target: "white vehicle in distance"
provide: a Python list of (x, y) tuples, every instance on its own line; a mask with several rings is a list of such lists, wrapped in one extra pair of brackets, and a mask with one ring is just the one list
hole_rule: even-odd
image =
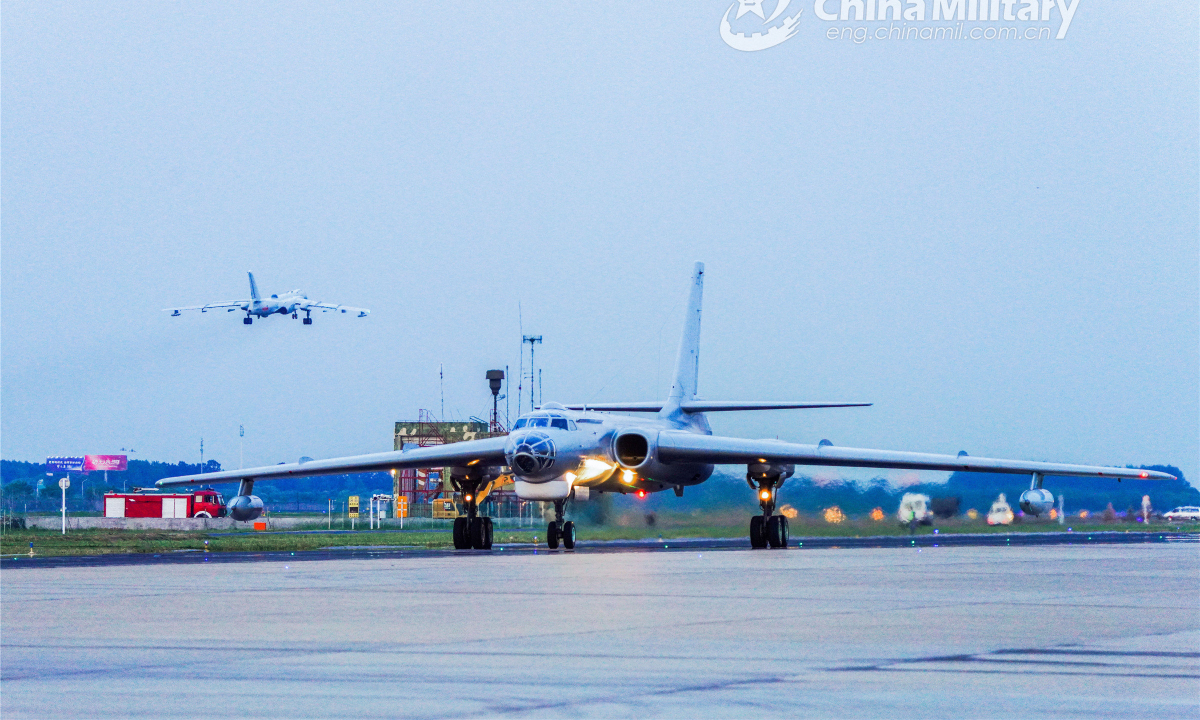
[(1163, 514), (1163, 518), (1170, 521), (1183, 520), (1200, 521), (1200, 507), (1194, 506), (1182, 506), (1173, 509)]

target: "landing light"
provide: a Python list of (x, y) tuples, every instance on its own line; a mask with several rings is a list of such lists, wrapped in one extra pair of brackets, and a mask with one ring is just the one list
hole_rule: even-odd
[(465, 501), (470, 502), (472, 499), (472, 495), (468, 494), (464, 496)]
[(582, 466), (579, 471), (578, 480), (590, 480), (609, 473), (614, 466), (604, 461), (592, 458), (587, 458), (582, 461)]
[(763, 500), (769, 500), (771, 495), (769, 490), (764, 489), (760, 493), (760, 498)]
[(568, 483), (572, 484), (576, 481), (577, 477), (576, 473), (571, 472), (567, 472), (564, 476)]
[(622, 481), (627, 484), (632, 484), (635, 479), (635, 474), (630, 470), (624, 470), (622, 474)]

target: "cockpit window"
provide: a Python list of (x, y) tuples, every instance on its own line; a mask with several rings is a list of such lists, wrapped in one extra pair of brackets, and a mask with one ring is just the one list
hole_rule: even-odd
[(518, 419), (514, 425), (513, 429), (530, 428), (552, 428), (571, 431), (577, 430), (577, 427), (572, 419), (556, 414), (539, 414)]

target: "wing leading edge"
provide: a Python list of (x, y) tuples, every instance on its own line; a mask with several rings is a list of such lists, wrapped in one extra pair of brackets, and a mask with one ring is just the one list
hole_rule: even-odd
[[(867, 407), (873, 403), (849, 402), (772, 401), (724, 401), (688, 400), (680, 402), (680, 409), (687, 413), (765, 410), (838, 408), (853, 407)], [(659, 412), (665, 407), (665, 402), (618, 402), (616, 403), (587, 403), (567, 404), (563, 407), (574, 410), (624, 412)]]
[(490, 466), (503, 465), (505, 436), (435, 446), (325, 460), (320, 460), (168, 478), (157, 481), (156, 487), (166, 488), (247, 480), (267, 480), (415, 468), (475, 464)]
[(677, 432), (661, 432), (658, 444), (659, 460), (666, 463), (691, 462), (714, 464), (745, 464), (765, 461), (769, 462), (818, 466), (985, 472), (1023, 474), (1038, 473), (1044, 475), (1166, 480), (1175, 478), (1167, 473), (1147, 470), (972, 457), (840, 447), (829, 445), (804, 445), (772, 440), (752, 440)]

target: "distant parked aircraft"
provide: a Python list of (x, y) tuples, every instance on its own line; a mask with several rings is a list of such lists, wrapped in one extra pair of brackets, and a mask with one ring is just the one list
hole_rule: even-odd
[(164, 309), (178, 317), (184, 310), (199, 310), (203, 312), (218, 309), (224, 309), (228, 312), (234, 312), (239, 309), (247, 313), (243, 321), (246, 325), (252, 324), (253, 317), (265, 318), (273, 314), (291, 315), (295, 320), (300, 312), (306, 313), (302, 324), (312, 324), (311, 312), (315, 310), (326, 312), (354, 313), (359, 317), (366, 317), (371, 311), (366, 309), (329, 303), (312, 301), (299, 290), (293, 290), (282, 295), (272, 295), (267, 299), (261, 299), (253, 274), (248, 272), (250, 287), (251, 299), (212, 303), (205, 305)]

